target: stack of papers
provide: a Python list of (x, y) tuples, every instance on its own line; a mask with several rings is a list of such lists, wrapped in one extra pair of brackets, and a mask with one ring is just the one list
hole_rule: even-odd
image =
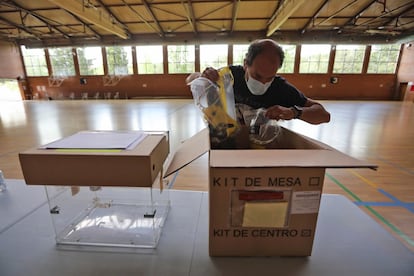
[(47, 149), (133, 149), (145, 138), (147, 134), (142, 131), (82, 131), (70, 136), (53, 142), (45, 145), (40, 148)]

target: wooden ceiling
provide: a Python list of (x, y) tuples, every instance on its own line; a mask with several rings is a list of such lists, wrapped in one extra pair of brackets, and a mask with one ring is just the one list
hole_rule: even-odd
[(402, 42), (414, 40), (414, 0), (283, 0), (277, 1), (261, 0), (150, 0), (0, 0), (0, 39), (31, 47), (78, 45), (108, 45), (170, 43), (213, 43), (228, 42), (247, 43), (253, 39), (268, 37), (283, 43), (373, 43)]

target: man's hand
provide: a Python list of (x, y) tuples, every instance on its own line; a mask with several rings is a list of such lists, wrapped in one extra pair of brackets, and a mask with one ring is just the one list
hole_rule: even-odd
[(277, 105), (276, 105), (269, 107), (264, 115), (270, 119), (279, 120), (289, 120), (294, 119), (295, 115), (295, 112), (291, 109), (293, 108), (288, 108)]
[(213, 82), (217, 82), (219, 78), (219, 75), (217, 70), (211, 67), (207, 67), (202, 73), (201, 76), (206, 78), (212, 81)]
[[(300, 119), (311, 124), (315, 124), (326, 123), (330, 121), (330, 113), (319, 103), (309, 98), (303, 107), (302, 112)], [(277, 105), (268, 108), (265, 115), (270, 119), (281, 120), (290, 120), (295, 118), (296, 113), (293, 108), (288, 108)]]

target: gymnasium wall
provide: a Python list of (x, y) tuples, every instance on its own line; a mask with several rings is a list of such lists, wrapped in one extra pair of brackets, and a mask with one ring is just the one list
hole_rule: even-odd
[[(34, 77), (28, 78), (29, 83), (33, 93), (39, 93), (40, 98), (45, 96), (42, 90), (46, 90), (49, 97), (56, 98), (62, 97), (67, 98), (71, 92), (75, 92), (76, 97), (79, 98), (81, 93), (88, 92), (89, 97), (93, 97), (98, 91), (102, 97), (102, 94), (108, 92), (114, 93), (119, 92), (121, 98), (160, 97), (191, 98), (191, 94), (189, 89), (185, 84), (185, 79), (187, 75), (180, 74), (172, 75), (165, 74), (161, 75), (134, 75), (126, 76), (120, 80), (118, 84), (114, 86), (104, 86), (104, 80), (102, 76), (95, 76), (85, 77), (87, 84), (81, 85), (79, 77), (68, 78), (64, 80), (60, 87), (49, 87), (47, 77)], [(286, 74), (282, 76), (303, 92), (308, 96), (315, 99), (350, 100), (393, 100), (395, 96), (396, 83), (396, 79), (395, 75), (359, 74), (330, 75), (326, 74)], [(338, 81), (336, 84), (330, 82), (331, 77), (337, 77)]]
[(414, 41), (405, 44), (402, 51), (402, 57), (400, 63), (399, 70), (397, 75), (398, 79), (398, 82), (409, 82), (409, 81), (413, 82), (414, 80)]
[(414, 41), (405, 44), (402, 50), (402, 57), (400, 61), (399, 69), (397, 75), (397, 90), (396, 88), (397, 97), (402, 100), (414, 102), (414, 89), (413, 91), (414, 83)]
[(1, 41), (0, 39), (0, 59), (1, 63), (0, 70), (0, 78), (7, 79), (17, 79), (18, 76), (24, 76), (24, 70), (20, 55), (19, 47), (13, 43), (9, 42)]
[[(398, 73), (394, 75), (386, 74), (283, 74), (285, 78), (308, 96), (315, 99), (338, 100), (401, 100), (400, 83), (406, 83), (414, 80), (414, 47), (403, 46)], [(81, 77), (86, 80), (86, 84), (81, 84), (80, 77), (70, 77), (64, 80), (59, 87), (53, 87), (56, 83), (45, 77), (29, 77), (25, 79), (28, 90), (24, 94), (38, 94), (39, 98), (66, 99), (72, 92), (77, 99), (86, 91), (91, 99), (98, 91), (101, 98), (105, 92), (115, 93), (119, 91), (120, 98), (160, 97), (183, 98), (191, 98), (190, 90), (185, 84), (186, 74), (162, 74), (160, 75), (131, 75), (123, 77), (116, 85), (104, 85), (105, 83), (114, 84), (100, 76), (91, 76)], [(24, 75), (24, 70), (18, 49), (15, 45), (5, 42), (0, 42), (0, 57), (2, 61), (7, 60), (7, 66), (0, 66), (0, 78), (13, 78)], [(338, 78), (336, 83), (331, 82), (332, 77)]]

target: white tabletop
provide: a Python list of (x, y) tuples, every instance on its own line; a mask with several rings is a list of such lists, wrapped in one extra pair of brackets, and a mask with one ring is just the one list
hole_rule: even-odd
[(0, 195), (0, 275), (129, 275), (294, 275), (414, 275), (414, 253), (410, 251), (376, 222), (345, 197), (338, 195), (323, 195), (312, 256), (308, 257), (285, 258), (273, 257), (262, 258), (250, 257), (246, 258), (220, 257), (212, 258), (208, 256), (208, 192), (171, 191), (171, 208), (157, 248), (139, 250), (134, 253), (108, 252), (101, 252), (90, 250), (77, 250), (73, 251), (58, 249), (55, 244), (54, 234), (45, 195), (41, 187), (27, 187), (22, 180), (7, 180), (8, 190)]

